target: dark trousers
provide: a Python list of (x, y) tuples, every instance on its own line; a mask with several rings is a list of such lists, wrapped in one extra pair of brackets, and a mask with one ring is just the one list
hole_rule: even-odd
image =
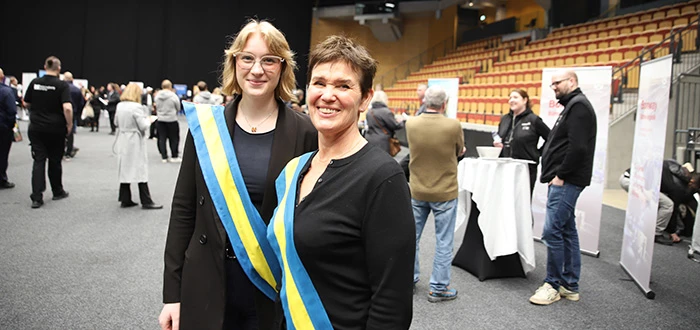
[(224, 330), (253, 330), (258, 329), (258, 324), (254, 294), (256, 289), (241, 267), (237, 259), (226, 257), (225, 261), (226, 287), (226, 304), (224, 322)]
[(158, 137), (157, 136), (157, 126), (158, 121), (156, 120), (150, 125), (149, 132), (149, 139)]
[(179, 154), (178, 152), (179, 138), (179, 124), (177, 121), (173, 122), (164, 122), (158, 121), (157, 125), (158, 137), (158, 147), (160, 154), (161, 152), (162, 159), (167, 159), (166, 138), (169, 142), (171, 154), (172, 158), (177, 158)]
[[(140, 201), (142, 205), (148, 205), (155, 204), (151, 198), (150, 193), (147, 182), (139, 182), (138, 185)], [(118, 200), (123, 203), (127, 203), (132, 202), (131, 192), (130, 187), (130, 183), (120, 183), (120, 187)]]
[(115, 114), (116, 110), (108, 110), (108, 112), (110, 123), (111, 132), (115, 132), (116, 128), (115, 119)]
[(0, 182), (7, 182), (8, 180), (7, 173), (9, 153), (14, 137), (13, 132), (11, 128), (4, 128), (0, 127)]
[(65, 147), (65, 151), (64, 155), (72, 157), (72, 155), (74, 147), (74, 137), (76, 132), (77, 126), (77, 120), (74, 120), (74, 121), (71, 132), (67, 135), (66, 140)]
[(61, 162), (64, 150), (65, 142), (65, 136), (61, 133), (54, 133), (40, 132), (29, 130), (28, 135), (30, 142), (33, 161), (32, 178), (32, 190), (31, 199), (40, 201), (43, 200), (43, 193), (46, 188), (46, 182), (45, 171), (47, 158), (48, 160), (48, 177), (54, 197), (63, 193), (62, 178), (62, 166)]
[(530, 181), (530, 196), (532, 197), (537, 176), (537, 169), (538, 165), (536, 164), (528, 164), (529, 169)]
[(93, 107), (94, 109), (94, 117), (89, 119), (89, 126), (91, 127), (91, 131), (96, 130), (94, 131), (99, 131), (99, 120), (102, 109)]

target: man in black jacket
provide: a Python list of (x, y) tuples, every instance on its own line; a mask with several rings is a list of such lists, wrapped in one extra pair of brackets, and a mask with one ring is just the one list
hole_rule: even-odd
[(596, 115), (592, 105), (578, 87), (578, 76), (572, 71), (563, 71), (553, 75), (551, 87), (554, 91), (559, 102), (564, 108), (553, 127), (544, 146), (540, 182), (549, 184), (545, 221), (542, 238), (547, 247), (547, 275), (543, 284), (530, 299), (531, 304), (548, 305), (559, 300), (562, 296), (569, 300), (579, 301), (579, 288), (578, 283), (581, 265), (578, 234), (575, 219), (575, 210), (577, 199), (585, 187), (590, 185), (592, 172), (597, 130)]

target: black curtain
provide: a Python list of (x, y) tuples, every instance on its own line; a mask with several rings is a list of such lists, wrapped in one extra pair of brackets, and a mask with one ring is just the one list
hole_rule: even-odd
[(600, 1), (576, 0), (551, 0), (550, 19), (550, 26), (555, 27), (572, 25), (585, 22), (600, 15)]
[(309, 0), (286, 4), (261, 1), (214, 1), (184, 2), (171, 0), (75, 1), (68, 2), (40, 0), (12, 1), (2, 0), (3, 16), (0, 31), (0, 66), (6, 74), (21, 77), (21, 72), (36, 72), (42, 68), (46, 56), (55, 55), (62, 61), (62, 71), (71, 71), (76, 78), (88, 79), (91, 85), (104, 85), (109, 82), (126, 83), (130, 81), (142, 81), (147, 85), (159, 88), (161, 80), (166, 78), (177, 84), (187, 84), (189, 88), (199, 80), (204, 80), (211, 86), (218, 86), (224, 51), (247, 18), (254, 17), (268, 20), (284, 33), (296, 57), (298, 65), (297, 78), (298, 86), (304, 88), (311, 32), (313, 2)]

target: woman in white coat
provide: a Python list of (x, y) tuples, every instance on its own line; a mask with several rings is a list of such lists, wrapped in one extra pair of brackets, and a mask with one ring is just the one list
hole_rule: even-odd
[(118, 157), (118, 175), (120, 184), (119, 199), (123, 208), (138, 205), (131, 200), (130, 183), (138, 183), (141, 204), (143, 209), (161, 209), (163, 205), (155, 204), (151, 198), (147, 183), (148, 179), (148, 165), (145, 133), (149, 126), (150, 122), (147, 109), (141, 103), (141, 87), (131, 82), (124, 90), (117, 105), (115, 117), (115, 125), (119, 128), (116, 145)]

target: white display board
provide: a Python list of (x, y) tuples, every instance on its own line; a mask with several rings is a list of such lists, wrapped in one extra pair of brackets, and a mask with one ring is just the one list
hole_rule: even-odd
[(428, 87), (432, 86), (437, 85), (441, 86), (446, 92), (448, 96), (448, 100), (447, 105), (445, 112), (445, 117), (456, 119), (457, 117), (457, 113), (459, 97), (459, 78), (441, 78), (439, 79), (428, 79)]
[(620, 261), (621, 266), (634, 280), (647, 297), (653, 299), (654, 295), (649, 286), (654, 244), (654, 240), (662, 171), (671, 81), (672, 67), (672, 54), (661, 58), (642, 63), (641, 67), (633, 150), (629, 191)]
[[(563, 108), (558, 102), (554, 92), (550, 86), (552, 82), (552, 76), (562, 70), (573, 70), (577, 75), (580, 89), (589, 100), (595, 111), (597, 124), (597, 134), (592, 176), (590, 185), (584, 189), (578, 199), (575, 214), (580, 246), (581, 251), (594, 256), (598, 256), (599, 237), (602, 206), (602, 196), (604, 192), (609, 119), (611, 89), (612, 67), (608, 66), (596, 67), (544, 68), (542, 74), (542, 87), (540, 98), (540, 116), (547, 125), (552, 128)], [(540, 240), (544, 226), (548, 186), (538, 182), (542, 168), (538, 168), (538, 178), (533, 195), (532, 205), (534, 221), (533, 235)]]

